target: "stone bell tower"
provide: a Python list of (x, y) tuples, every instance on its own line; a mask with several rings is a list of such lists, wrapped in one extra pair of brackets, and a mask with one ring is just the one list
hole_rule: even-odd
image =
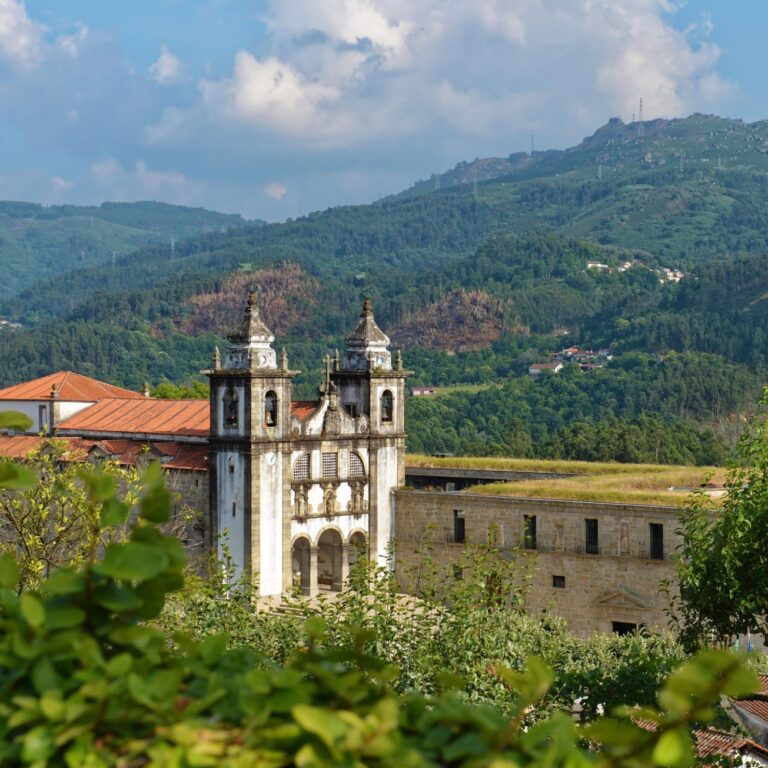
[(210, 380), (210, 408), (211, 418), (209, 452), (211, 529), (214, 542), (218, 542), (219, 556), (230, 555), (236, 576), (243, 573), (252, 577), (260, 595), (274, 595), (282, 592), (285, 572), (289, 572), (291, 502), (290, 497), (290, 447), (292, 378), (300, 372), (288, 370), (287, 356), (283, 350), (279, 364), (272, 344), (274, 336), (261, 319), (254, 294), (250, 292), (242, 318), (236, 330), (227, 337), (230, 343), (222, 361), (219, 351), (215, 351), (212, 369), (205, 372)]
[(369, 550), (382, 564), (386, 561), (388, 547), (394, 536), (394, 503), (392, 491), (404, 484), (405, 430), (404, 404), (405, 398), (405, 381), (411, 372), (404, 370), (400, 353), (396, 353), (394, 366), (389, 348), (390, 339), (376, 324), (370, 299), (366, 297), (358, 326), (346, 337), (344, 352), (336, 362), (331, 378), (339, 394), (339, 398), (344, 409), (364, 423), (362, 438), (366, 444), (369, 461)]

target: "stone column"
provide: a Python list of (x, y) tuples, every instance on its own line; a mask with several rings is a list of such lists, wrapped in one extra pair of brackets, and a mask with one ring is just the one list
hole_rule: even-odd
[(317, 595), (319, 591), (318, 578), (318, 546), (311, 546), (309, 552), (309, 577), (308, 596), (312, 597)]
[(343, 543), (341, 553), (341, 576), (342, 588), (346, 586), (349, 576), (350, 565), (349, 560), (350, 543)]

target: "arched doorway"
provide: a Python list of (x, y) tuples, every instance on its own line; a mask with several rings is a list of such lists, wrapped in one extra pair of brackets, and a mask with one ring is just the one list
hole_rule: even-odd
[(360, 560), (367, 560), (367, 542), (364, 534), (360, 531), (356, 531), (351, 534), (349, 541), (349, 567), (351, 571)]
[(307, 595), (310, 593), (310, 542), (308, 538), (301, 536), (295, 540), (292, 546), (292, 585), (295, 590), (300, 590), (302, 594)]
[(327, 590), (340, 591), (343, 583), (342, 566), (342, 539), (340, 533), (333, 529), (328, 529), (321, 534), (318, 541), (318, 588)]

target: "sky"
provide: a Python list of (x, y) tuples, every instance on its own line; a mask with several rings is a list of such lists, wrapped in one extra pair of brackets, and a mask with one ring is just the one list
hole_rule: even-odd
[(707, 112), (753, 121), (768, 118), (767, 0), (277, 0), (25, 0), (0, 0), (0, 198), (55, 204), (155, 200), (239, 213), (246, 217), (280, 220), (337, 205), (370, 202), (463, 161), (527, 150), (533, 134), (537, 149), (571, 147), (616, 114), (627, 121), (637, 114), (642, 96), (644, 119)]

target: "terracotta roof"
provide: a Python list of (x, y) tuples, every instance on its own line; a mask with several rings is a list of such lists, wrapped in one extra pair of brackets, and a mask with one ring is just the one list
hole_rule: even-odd
[(39, 436), (30, 436), (22, 435), (14, 436), (0, 435), (0, 456), (10, 459), (23, 459), (27, 457), (29, 453), (38, 447), (40, 440)]
[(319, 401), (293, 401), (291, 404), (291, 416), (300, 419), (302, 421), (316, 411), (319, 405)]
[(74, 432), (89, 433), (118, 433), (152, 435), (169, 435), (207, 437), (210, 430), (208, 400), (167, 400), (142, 397), (136, 400), (105, 399), (59, 423), (57, 430), (61, 435)]
[(747, 752), (755, 752), (764, 757), (768, 756), (768, 750), (750, 739), (718, 731), (707, 729), (694, 732), (697, 753), (700, 758), (717, 755), (730, 756)]
[(760, 681), (760, 695), (768, 696), (768, 674), (757, 674)]
[(82, 402), (97, 401), (103, 398), (136, 399), (144, 399), (142, 394), (125, 389), (79, 374), (69, 371), (61, 371), (31, 381), (18, 384), (0, 390), (0, 400), (50, 400), (53, 384), (57, 385), (59, 390), (59, 399), (65, 401), (78, 401)]
[(733, 705), (767, 722), (768, 722), (768, 701), (761, 699), (756, 698), (750, 699), (733, 700)]
[[(750, 739), (743, 737), (712, 729), (702, 729), (693, 731), (697, 755), (701, 758), (712, 756), (732, 756), (746, 752), (758, 753), (764, 758), (768, 757), (768, 749)], [(656, 731), (658, 727), (655, 722), (640, 718), (633, 718), (635, 724), (648, 731)]]
[[(133, 466), (141, 456), (148, 455), (149, 459), (158, 458), (165, 468), (199, 471), (207, 471), (207, 445), (191, 445), (174, 442), (145, 442), (122, 439), (118, 440), (87, 440), (77, 437), (53, 438), (66, 447), (62, 458), (67, 461), (85, 461), (92, 452), (96, 452), (119, 464)], [(38, 436), (0, 436), (0, 456), (5, 458), (24, 459), (46, 439)]]

